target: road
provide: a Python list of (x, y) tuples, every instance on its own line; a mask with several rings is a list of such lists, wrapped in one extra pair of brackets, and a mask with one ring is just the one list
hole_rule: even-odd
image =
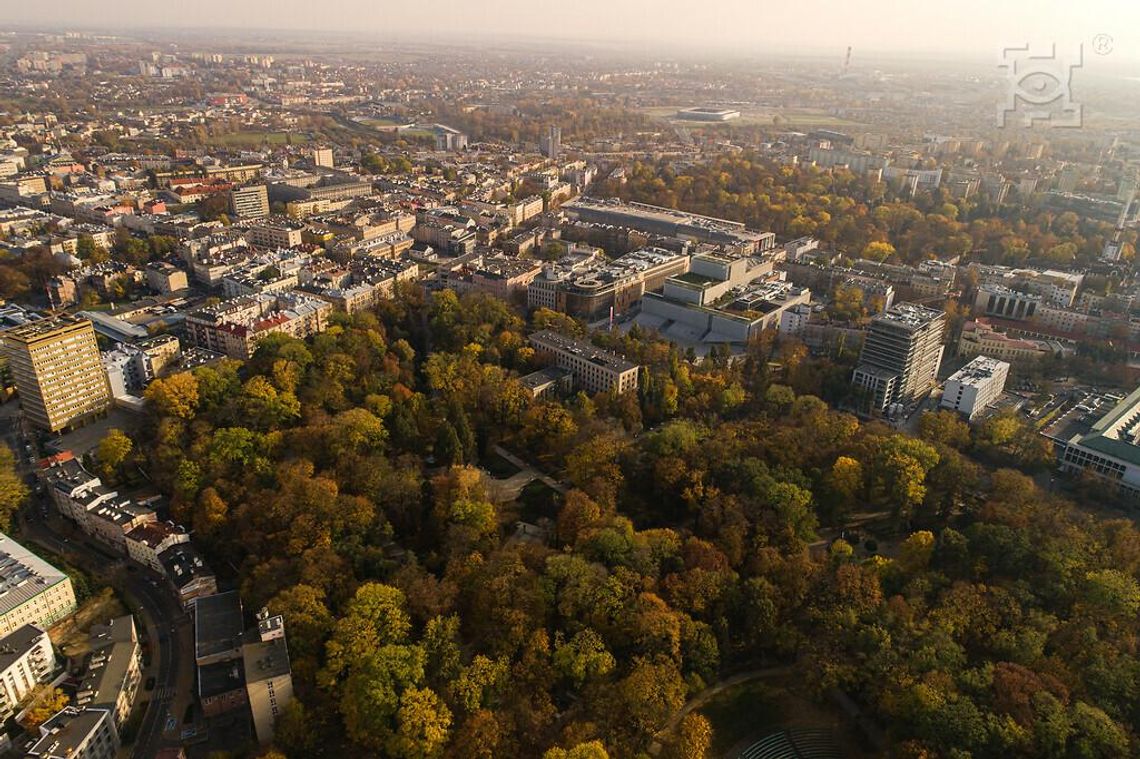
[[(40, 504), (47, 496), (38, 499), (24, 512), (20, 538), (62, 555), (76, 566), (109, 583), (125, 600), (146, 632), (151, 654), (150, 664), (143, 673), (144, 679), (154, 676), (155, 686), (149, 693), (140, 688), (138, 699), (149, 696), (135, 742), (132, 756), (136, 759), (150, 759), (163, 747), (181, 745), (178, 740), (182, 711), (192, 697), (193, 680), (192, 630), (189, 618), (172, 594), (166, 591), (163, 578), (150, 570), (110, 557), (109, 550), (100, 546), (58, 516), (46, 518)], [(164, 729), (172, 718), (176, 721), (172, 730)]]

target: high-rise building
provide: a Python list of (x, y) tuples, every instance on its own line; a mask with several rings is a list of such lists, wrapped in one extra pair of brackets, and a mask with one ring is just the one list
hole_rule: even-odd
[(230, 204), (231, 210), (235, 216), (242, 219), (253, 218), (264, 218), (270, 214), (270, 207), (267, 188), (263, 183), (234, 189), (230, 191)]
[(548, 129), (547, 134), (540, 138), (540, 149), (543, 155), (552, 160), (558, 160), (561, 148), (561, 130), (559, 126), (551, 125)]
[(315, 147), (312, 152), (313, 163), (318, 167), (330, 168), (334, 168), (334, 157), (332, 147)]
[(862, 351), (859, 364), (854, 372), (853, 383), (869, 393), (874, 408), (881, 411), (896, 403), (907, 403), (918, 399), (934, 385), (943, 352), (943, 328), (946, 315), (940, 311), (909, 303), (901, 303), (873, 318)]
[(77, 426), (106, 411), (111, 403), (110, 391), (91, 321), (73, 316), (66, 315), (30, 322), (3, 332), (4, 350), (20, 396), (24, 415), (36, 426), (54, 432)]

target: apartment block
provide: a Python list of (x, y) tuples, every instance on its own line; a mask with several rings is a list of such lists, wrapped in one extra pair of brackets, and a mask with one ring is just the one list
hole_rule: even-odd
[(27, 323), (3, 332), (4, 350), (19, 393), (24, 416), (38, 427), (54, 433), (80, 425), (105, 412), (111, 404), (111, 395), (91, 321), (73, 316), (60, 316)]
[(6, 635), (28, 624), (33, 624), (47, 628), (76, 610), (76, 600), (70, 578), (6, 535), (0, 533), (0, 635)]
[(39, 727), (40, 738), (28, 751), (25, 756), (29, 759), (115, 759), (120, 747), (120, 741), (110, 710), (93, 708), (81, 709), (69, 706), (54, 715)]
[(268, 191), (265, 185), (260, 184), (239, 188), (235, 188), (230, 191), (230, 208), (233, 214), (239, 219), (264, 218), (270, 214)]
[(280, 616), (270, 616), (264, 608), (258, 615), (258, 638), (242, 646), (242, 656), (247, 696), (258, 741), (263, 744), (271, 742), (274, 736), (276, 722), (281, 712), (293, 697), (293, 687), (290, 663), (284, 629), (284, 619)]
[(130, 614), (110, 620), (106, 625), (94, 625), (89, 634), (91, 649), (86, 672), (76, 691), (76, 705), (82, 708), (91, 707), (108, 710), (112, 717), (116, 731), (120, 730), (130, 714), (140, 684), (142, 667), (141, 651), (134, 619)]
[(0, 718), (6, 719), (14, 714), (18, 705), (39, 685), (49, 680), (55, 668), (55, 658), (50, 638), (43, 628), (34, 624), (25, 624), (0, 639)]

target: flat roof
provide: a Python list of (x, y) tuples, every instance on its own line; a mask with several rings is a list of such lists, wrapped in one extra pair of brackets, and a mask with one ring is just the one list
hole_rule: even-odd
[(637, 365), (616, 354), (597, 347), (588, 342), (571, 338), (551, 330), (542, 330), (531, 335), (530, 340), (548, 348), (558, 350), (572, 354), (598, 365), (620, 372), (636, 369)]
[(69, 577), (3, 533), (0, 533), (0, 616), (18, 607), (60, 582), (68, 581)]
[(244, 625), (240, 597), (237, 591), (229, 591), (195, 599), (195, 649), (197, 658), (204, 658), (240, 648)]
[(266, 641), (259, 641), (246, 644), (242, 650), (243, 661), (246, 682), (256, 682), (286, 675), (290, 673), (290, 663), (285, 637), (279, 637)]

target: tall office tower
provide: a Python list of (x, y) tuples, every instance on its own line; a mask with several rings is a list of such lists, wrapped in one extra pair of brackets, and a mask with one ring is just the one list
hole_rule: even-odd
[(242, 219), (255, 218), (262, 218), (269, 215), (270, 209), (266, 184), (259, 184), (238, 188), (234, 188), (231, 192), (230, 203), (231, 209), (235, 216)]
[(312, 154), (313, 162), (317, 167), (334, 168), (334, 159), (332, 147), (318, 147), (313, 149)]
[(30, 421), (39, 427), (54, 432), (76, 426), (106, 411), (112, 402), (107, 377), (104, 370), (91, 321), (73, 316), (65, 315), (53, 318), (34, 321), (9, 329), (3, 333), (4, 350), (21, 399), (23, 412)]
[(551, 125), (546, 135), (540, 138), (540, 149), (543, 155), (553, 160), (557, 160), (560, 154), (561, 142), (561, 130), (559, 126)]
[(881, 411), (896, 403), (907, 403), (918, 398), (934, 385), (943, 352), (943, 328), (946, 315), (940, 311), (909, 303), (900, 303), (872, 319), (871, 325), (865, 340), (859, 363), (853, 375), (853, 384), (867, 391), (873, 399), (873, 407)]

